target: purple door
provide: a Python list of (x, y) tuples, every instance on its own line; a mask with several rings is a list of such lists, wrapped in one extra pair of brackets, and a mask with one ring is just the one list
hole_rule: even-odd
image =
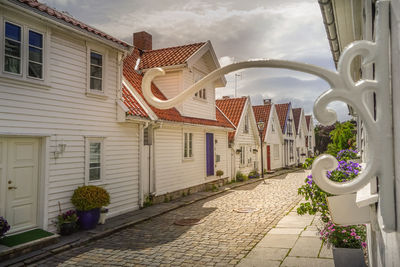
[(214, 175), (214, 141), (213, 134), (211, 133), (206, 133), (206, 172), (207, 176), (211, 176)]

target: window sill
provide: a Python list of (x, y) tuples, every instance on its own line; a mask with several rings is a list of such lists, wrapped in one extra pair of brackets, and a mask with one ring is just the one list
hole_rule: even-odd
[(107, 183), (103, 180), (98, 180), (100, 181), (87, 181), (87, 185), (101, 186), (105, 186), (109, 184)]
[(193, 156), (192, 158), (184, 158), (183, 157), (182, 162), (190, 162), (194, 161), (194, 160)]
[(87, 91), (86, 94), (86, 96), (91, 97), (102, 99), (108, 99), (108, 96), (107, 96), (103, 93), (96, 92), (90, 91), (91, 92)]
[(1, 84), (5, 84), (9, 83), (11, 84), (18, 85), (26, 87), (31, 87), (39, 89), (50, 90), (52, 87), (47, 83), (43, 80), (33, 79), (23, 78), (20, 76), (13, 76), (2, 74), (0, 77), (0, 82)]

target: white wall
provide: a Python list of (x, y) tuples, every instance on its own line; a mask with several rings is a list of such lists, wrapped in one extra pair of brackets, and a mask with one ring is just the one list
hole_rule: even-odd
[[(104, 137), (105, 151), (104, 155), (105, 177), (101, 185), (107, 189), (111, 195), (110, 216), (138, 208), (138, 125), (131, 123), (116, 123), (116, 96), (120, 86), (118, 76), (117, 53), (110, 49), (107, 56), (105, 86), (105, 99), (86, 96), (87, 70), (86, 66), (87, 50), (84, 40), (66, 35), (52, 28), (51, 37), (48, 31), (45, 53), (45, 62), (48, 66), (48, 79), (50, 87), (34, 86), (30, 83), (20, 83), (18, 78), (12, 79), (0, 78), (0, 132), (2, 136), (30, 135), (39, 136), (48, 136), (48, 145), (43, 149), (48, 153), (41, 159), (48, 158), (48, 166), (43, 167), (40, 178), (41, 183), (48, 179), (46, 187), (42, 188), (39, 194), (47, 194), (49, 200), (40, 207), (42, 214), (39, 221), (49, 218), (40, 224), (46, 228), (48, 224), (50, 230), (55, 230), (53, 222), (58, 214), (58, 202), (60, 202), (63, 210), (73, 208), (70, 199), (74, 189), (84, 184), (85, 178), (85, 137), (95, 136)], [(39, 22), (25, 16), (11, 12), (5, 11), (8, 17), (12, 17), (21, 24), (29, 25), (47, 31), (46, 27)], [(57, 144), (66, 144), (66, 151), (56, 159), (53, 152), (57, 149)], [(3, 27), (0, 27), (0, 35), (3, 36)]]
[[(214, 180), (219, 179), (219, 177), (213, 176), (206, 177), (206, 154), (205, 150), (206, 146), (205, 139), (206, 133), (214, 133), (214, 140), (217, 139), (217, 144), (214, 145), (215, 155), (220, 155), (221, 161), (216, 163), (215, 171), (220, 169), (224, 171), (222, 178), (228, 177), (228, 165), (229, 161), (227, 133), (225, 130), (215, 130), (202, 125), (196, 126), (177, 126), (164, 123), (162, 127), (155, 130), (155, 168), (156, 194), (160, 195), (197, 185)], [(183, 158), (184, 132), (193, 133), (193, 158), (187, 160)], [(214, 160), (217, 158), (214, 155)]]
[[(271, 168), (272, 170), (276, 169), (281, 168), (283, 167), (283, 163), (282, 159), (283, 159), (282, 153), (283, 147), (283, 139), (279, 122), (278, 116), (276, 110), (274, 106), (271, 107), (269, 122), (268, 121), (269, 126), (266, 134), (266, 138), (265, 140), (267, 145), (270, 145), (271, 151)], [(263, 150), (265, 150), (264, 155), (264, 162), (265, 160), (264, 166), (268, 166), (266, 164), (266, 149)], [(278, 155), (277, 159), (275, 156), (276, 154), (275, 150), (277, 150)], [(274, 131), (271, 130), (274, 128)], [(273, 123), (273, 127), (272, 126)]]

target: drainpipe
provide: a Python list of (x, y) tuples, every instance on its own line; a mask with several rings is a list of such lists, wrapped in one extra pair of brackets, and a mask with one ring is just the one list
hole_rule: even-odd
[[(153, 192), (150, 192), (155, 195), (157, 191), (156, 182), (156, 167), (155, 150), (155, 140), (156, 142), (155, 134), (156, 130), (162, 128), (162, 123), (163, 122), (159, 123), (154, 126), (153, 127), (152, 132), (153, 130), (153, 146), (152, 144), (153, 156), (152, 160), (153, 166), (153, 173), (152, 171), (153, 179)], [(151, 180), (149, 180), (149, 187), (150, 189), (150, 184)], [(150, 159), (149, 160), (150, 162)], [(150, 176), (149, 177), (150, 179)]]

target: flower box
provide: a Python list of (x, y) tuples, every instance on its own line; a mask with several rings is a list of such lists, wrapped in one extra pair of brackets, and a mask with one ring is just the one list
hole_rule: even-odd
[(352, 193), (354, 194), (349, 194), (337, 196), (333, 196), (327, 197), (327, 201), (328, 207), (332, 220), (335, 224), (344, 225), (350, 225), (363, 224), (370, 223), (370, 210), (369, 206), (360, 208), (356, 204), (356, 193)]

